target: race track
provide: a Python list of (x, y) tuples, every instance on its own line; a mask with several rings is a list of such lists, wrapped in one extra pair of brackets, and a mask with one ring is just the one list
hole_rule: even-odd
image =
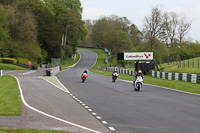
[(57, 75), (58, 79), (62, 82), (71, 93), (84, 103), (103, 119), (100, 120), (100, 122), (105, 121), (109, 123), (104, 126), (114, 128), (113, 133), (200, 133), (200, 96), (191, 95), (178, 92), (148, 85), (144, 85), (140, 92), (135, 92), (133, 89), (132, 83), (122, 81), (117, 79), (115, 83), (112, 82), (111, 77), (102, 76), (89, 72), (88, 80), (84, 83), (81, 83), (80, 77), (83, 71), (93, 66), (95, 62), (97, 57), (95, 53), (91, 51), (79, 49), (78, 51), (81, 55), (81, 60), (76, 66)]

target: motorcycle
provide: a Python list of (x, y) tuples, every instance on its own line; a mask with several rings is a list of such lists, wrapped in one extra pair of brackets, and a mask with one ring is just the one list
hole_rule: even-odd
[(141, 87), (142, 89), (143, 80), (142, 76), (137, 76), (137, 78), (133, 84), (135, 91), (140, 91)]
[(81, 79), (82, 79), (82, 83), (84, 83), (86, 80), (88, 75), (85, 73), (83, 73)]
[(112, 82), (115, 82), (118, 76), (118, 72), (117, 74), (116, 72), (112, 74)]

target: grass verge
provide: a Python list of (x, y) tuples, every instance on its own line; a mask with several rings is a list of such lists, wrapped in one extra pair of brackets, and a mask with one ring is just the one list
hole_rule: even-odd
[(183, 68), (178, 68), (178, 66), (177, 65), (173, 65), (163, 64), (161, 65), (164, 69), (162, 70), (165, 72), (180, 73), (185, 73), (196, 74), (200, 74), (200, 69), (198, 68), (185, 68), (181, 67)]
[(7, 116), (12, 116), (21, 115), (21, 110), (22, 102), (21, 104), (20, 94), (17, 83), (15, 78), (9, 75), (5, 75), (1, 77), (0, 78), (0, 109), (0, 115)]
[(14, 65), (10, 64), (2, 63), (0, 63), (0, 70), (30, 70), (28, 69)]
[(75, 64), (79, 61), (80, 57), (80, 55), (77, 51), (76, 53), (76, 59), (74, 62), (74, 59), (70, 58), (65, 59), (67, 60), (61, 60), (60, 66), (62, 67), (62, 71), (63, 70), (69, 69), (67, 68)]
[(64, 90), (66, 90), (58, 81), (54, 76), (43, 76), (42, 78), (49, 81), (50, 82)]
[(0, 129), (0, 133), (71, 133), (69, 132), (60, 131), (48, 130), (32, 130), (34, 129), (30, 130), (25, 130), (21, 129), (17, 130), (11, 129)]

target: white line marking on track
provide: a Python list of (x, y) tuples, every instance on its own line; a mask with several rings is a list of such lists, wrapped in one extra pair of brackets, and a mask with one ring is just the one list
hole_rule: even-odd
[(86, 106), (84, 107), (87, 109), (90, 107)]
[(84, 106), (87, 104), (82, 104)]
[(71, 92), (60, 82), (56, 76), (54, 76), (59, 83), (61, 84), (64, 89), (65, 87), (66, 92), (69, 93)]
[(3, 70), (3, 74), (12, 73), (10, 72), (15, 72), (17, 70), (12, 70), (14, 71), (8, 71), (4, 72)]
[(108, 127), (111, 131), (115, 131), (116, 130), (112, 127)]
[(51, 82), (41, 77), (38, 77), (48, 82), (54, 86), (65, 92), (67, 92), (67, 90), (64, 90)]
[(37, 72), (38, 71), (29, 71), (27, 72), (17, 74), (19, 75), (26, 75)]
[(39, 113), (49, 117), (57, 120), (70, 125), (81, 128), (82, 129), (83, 129), (96, 133), (101, 133), (101, 132), (88, 128), (74, 123), (70, 122), (54, 116), (41, 111), (29, 105), (25, 100), (24, 95), (23, 97), (23, 92), (21, 88), (21, 86), (17, 77), (14, 76), (17, 81), (18, 86), (20, 91), (21, 99), (24, 105), (33, 110)]
[(99, 116), (96, 116), (97, 119), (103, 119)]
[(102, 121), (103, 124), (107, 124), (107, 122), (106, 121)]
[(92, 112), (92, 115), (98, 115), (96, 113)]
[(88, 111), (92, 112), (92, 109), (88, 109)]

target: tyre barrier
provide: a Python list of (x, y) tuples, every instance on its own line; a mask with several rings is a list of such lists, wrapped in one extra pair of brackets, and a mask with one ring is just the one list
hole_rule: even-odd
[(179, 73), (173, 73), (163, 72), (155, 71), (151, 71), (151, 76), (154, 77), (163, 79), (172, 80), (177, 80), (189, 82), (194, 83), (200, 83), (200, 75), (195, 74)]

